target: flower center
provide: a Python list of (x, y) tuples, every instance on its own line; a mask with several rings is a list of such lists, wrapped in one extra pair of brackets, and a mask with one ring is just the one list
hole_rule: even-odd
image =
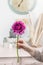
[(20, 28), (20, 26), (18, 26), (18, 31)]

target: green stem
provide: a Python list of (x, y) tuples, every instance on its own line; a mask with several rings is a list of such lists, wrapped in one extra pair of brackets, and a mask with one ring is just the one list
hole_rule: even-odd
[[(17, 45), (17, 62), (19, 62), (19, 57), (18, 48), (18, 44)], [(18, 43), (19, 35), (17, 35), (17, 43)]]

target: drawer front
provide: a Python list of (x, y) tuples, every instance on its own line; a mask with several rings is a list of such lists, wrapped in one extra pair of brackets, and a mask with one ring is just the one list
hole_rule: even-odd
[(19, 57), (19, 63), (17, 63), (17, 58), (0, 58), (0, 65), (21, 65), (21, 59)]
[(21, 65), (21, 58), (19, 58), (19, 62), (17, 62), (17, 58), (14, 58), (13, 61), (13, 65)]
[(12, 65), (13, 63), (12, 64), (13, 60), (14, 59), (6, 58), (0, 58), (0, 65)]
[(0, 63), (0, 65), (12, 65), (12, 63), (2, 63), (4, 62)]
[(37, 61), (33, 58), (25, 57), (27, 58), (19, 58), (19, 63), (17, 63), (17, 58), (0, 58), (0, 65), (31, 65), (35, 63), (37, 63)]
[(30, 65), (37, 62), (34, 58), (22, 58), (21, 61), (22, 64), (20, 65)]

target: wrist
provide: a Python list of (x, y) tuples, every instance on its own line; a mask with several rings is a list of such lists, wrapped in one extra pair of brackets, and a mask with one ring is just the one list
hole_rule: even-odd
[(23, 45), (23, 49), (26, 51), (29, 50), (29, 46), (25, 45)]

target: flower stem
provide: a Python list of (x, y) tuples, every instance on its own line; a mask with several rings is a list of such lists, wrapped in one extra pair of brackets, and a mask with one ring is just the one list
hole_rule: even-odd
[[(18, 44), (17, 45), (17, 62), (19, 62), (19, 57), (18, 48)], [(19, 35), (17, 35), (17, 43), (18, 43)]]

